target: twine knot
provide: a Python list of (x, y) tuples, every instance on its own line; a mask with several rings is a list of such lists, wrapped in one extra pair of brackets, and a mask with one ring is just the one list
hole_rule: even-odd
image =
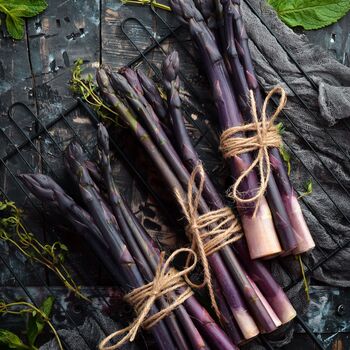
[[(99, 350), (113, 350), (118, 348), (127, 342), (132, 342), (135, 338), (140, 327), (146, 329), (150, 328), (167, 316), (187, 299), (193, 295), (193, 291), (186, 283), (183, 277), (188, 275), (194, 269), (197, 262), (197, 258), (196, 254), (192, 249), (186, 248), (181, 248), (173, 252), (168, 259), (164, 261), (164, 253), (161, 254), (160, 259), (153, 281), (133, 290), (124, 297), (126, 301), (132, 305), (138, 317), (127, 327), (111, 334), (104, 339), (99, 345)], [(163, 296), (181, 288), (181, 292), (177, 294), (176, 299), (171, 302), (167, 307), (152, 315), (148, 315), (156, 300)], [(183, 252), (187, 252), (191, 258), (192, 264), (187, 266), (181, 271), (169, 267), (170, 263), (174, 260), (176, 256)], [(115, 345), (106, 346), (112, 339), (125, 333), (123, 338), (118, 341)]]
[[(281, 86), (276, 86), (269, 92), (264, 101), (261, 113), (261, 120), (259, 121), (255, 98), (253, 93), (250, 89), (251, 111), (253, 122), (245, 125), (237, 126), (227, 129), (222, 133), (220, 141), (220, 150), (222, 151), (224, 158), (234, 157), (247, 152), (257, 151), (256, 156), (252, 163), (247, 167), (235, 181), (230, 190), (229, 196), (234, 199), (238, 204), (246, 203), (259, 202), (266, 190), (271, 170), (268, 151), (268, 148), (273, 147), (279, 148), (282, 143), (282, 139), (274, 122), (286, 104), (287, 98), (285, 90)], [(255, 195), (243, 198), (240, 194), (238, 190), (242, 182), (249, 174), (254, 169), (257, 164), (260, 180), (260, 185)], [(270, 100), (278, 91), (281, 96), (277, 107), (270, 119), (267, 115), (267, 107)], [(241, 134), (247, 132), (253, 132), (256, 134), (246, 137)]]
[[(226, 207), (200, 215), (198, 215), (198, 208), (201, 196), (203, 191), (205, 179), (205, 173), (202, 165), (200, 163), (192, 172), (188, 183), (187, 196), (186, 201), (177, 190), (175, 191), (176, 197), (180, 205), (188, 223), (186, 227), (186, 233), (191, 243), (191, 249), (196, 252), (203, 267), (204, 278), (202, 284), (196, 284), (189, 280), (188, 275), (184, 276), (188, 284), (193, 288), (201, 288), (207, 286), (212, 306), (217, 316), (221, 321), (221, 314), (218, 307), (215, 296), (209, 264), (207, 257), (218, 251), (225, 246), (234, 242), (242, 237), (242, 231), (238, 220), (235, 216), (230, 208)], [(195, 191), (195, 183), (197, 175), (199, 175), (199, 186), (197, 191)], [(189, 255), (185, 266), (190, 264), (191, 257)]]

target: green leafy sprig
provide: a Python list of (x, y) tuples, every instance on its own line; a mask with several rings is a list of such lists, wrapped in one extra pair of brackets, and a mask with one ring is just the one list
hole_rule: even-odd
[(65, 257), (68, 252), (67, 246), (58, 241), (51, 244), (43, 244), (31, 233), (26, 230), (21, 220), (21, 212), (16, 206), (14, 202), (6, 201), (0, 202), (0, 239), (15, 247), (17, 250), (31, 261), (36, 262), (44, 266), (56, 274), (63, 283), (67, 289), (73, 292), (78, 296), (86, 300), (88, 300), (80, 291), (80, 287), (76, 284), (71, 275), (64, 265)]
[(300, 254), (295, 256), (296, 260), (298, 260), (300, 267), (301, 272), (303, 281), (304, 289), (306, 296), (307, 302), (309, 303), (311, 299), (310, 296), (310, 290), (307, 278), (306, 277), (304, 266), (301, 255)]
[(313, 184), (311, 179), (309, 179), (304, 185), (304, 192), (302, 192), (298, 198), (299, 199), (305, 196), (310, 195), (313, 191)]
[(122, 0), (120, 1), (124, 4), (139, 5), (150, 5), (156, 8), (159, 8), (163, 10), (170, 11), (171, 11), (171, 9), (170, 7), (155, 0)]
[(4, 13), (6, 16), (5, 22), (7, 30), (10, 36), (14, 39), (21, 40), (24, 36), (24, 27), (25, 23), (24, 18), (27, 18), (35, 16), (42, 12), (46, 9), (48, 5), (45, 0), (0, 0), (0, 12)]
[(0, 301), (0, 315), (7, 315), (5, 314), (13, 315), (28, 316), (26, 333), (28, 344), (26, 344), (14, 333), (5, 329), (0, 329), (0, 348), (8, 349), (29, 350), (38, 350), (38, 347), (34, 346), (39, 335), (43, 332), (45, 325), (48, 325), (54, 335), (60, 350), (64, 350), (61, 341), (57, 332), (50, 320), (50, 315), (51, 315), (54, 302), (54, 298), (50, 296), (45, 299), (39, 308), (28, 302), (22, 301), (7, 303)]
[(110, 121), (116, 123), (118, 119), (118, 114), (114, 110), (104, 103), (103, 99), (98, 95), (97, 91), (97, 87), (94, 82), (92, 74), (87, 74), (84, 78), (82, 74), (83, 72), (82, 65), (84, 64), (83, 59), (78, 59), (75, 63), (72, 73), (71, 86), (71, 90), (76, 94), (82, 97), (82, 99), (90, 105), (97, 113), (101, 119)]
[(336, 22), (350, 10), (350, 0), (268, 0), (268, 3), (274, 7), (281, 20), (290, 27), (295, 27), (300, 26), (307, 30), (318, 29), (329, 25)]

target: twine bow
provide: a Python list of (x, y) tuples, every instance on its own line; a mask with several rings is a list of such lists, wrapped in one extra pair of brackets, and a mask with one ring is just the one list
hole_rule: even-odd
[[(250, 90), (251, 112), (253, 118), (253, 122), (249, 124), (233, 127), (226, 130), (222, 133), (220, 143), (220, 150), (222, 151), (224, 158), (234, 157), (247, 152), (257, 151), (255, 159), (241, 174), (234, 183), (229, 194), (237, 203), (246, 203), (259, 202), (266, 190), (271, 170), (268, 151), (269, 146), (279, 148), (282, 142), (281, 137), (274, 122), (286, 104), (287, 99), (285, 90), (281, 86), (276, 86), (269, 92), (264, 101), (261, 113), (261, 121), (259, 121), (257, 109), (253, 91)], [(241, 197), (238, 190), (242, 182), (249, 174), (254, 169), (257, 164), (260, 180), (260, 185), (255, 195), (248, 198)], [(278, 92), (281, 96), (277, 108), (269, 120), (267, 113), (267, 106), (271, 98)], [(249, 136), (234, 136), (244, 132), (255, 132), (255, 135)]]
[[(183, 199), (179, 192), (175, 191), (176, 196), (188, 223), (186, 229), (186, 233), (191, 242), (191, 249), (196, 252), (203, 267), (204, 278), (202, 284), (196, 284), (189, 280), (187, 274), (185, 277), (187, 283), (193, 288), (201, 288), (207, 286), (212, 306), (219, 319), (221, 319), (221, 314), (216, 301), (209, 264), (207, 257), (216, 252), (225, 246), (234, 242), (243, 236), (240, 224), (230, 208), (226, 207), (213, 211), (204, 214), (199, 216), (198, 211), (199, 202), (203, 191), (205, 179), (205, 173), (202, 165), (200, 163), (193, 171), (189, 180), (187, 192), (187, 200)], [(199, 183), (198, 190), (195, 191), (195, 183), (197, 175), (199, 175)], [(187, 260), (186, 267), (190, 262), (190, 255)]]
[[(129, 326), (113, 333), (106, 337), (99, 345), (99, 350), (113, 350), (118, 348), (127, 342), (132, 342), (135, 338), (141, 326), (146, 329), (150, 328), (167, 316), (187, 299), (193, 295), (193, 292), (183, 279), (183, 277), (190, 273), (194, 269), (197, 262), (197, 258), (196, 254), (192, 249), (186, 248), (181, 248), (173, 252), (168, 259), (164, 261), (164, 253), (161, 254), (160, 260), (153, 281), (147, 284), (135, 289), (123, 298), (134, 307), (137, 317)], [(181, 293), (177, 295), (177, 298), (165, 308), (150, 316), (148, 315), (156, 300), (165, 295), (181, 288)], [(192, 264), (187, 266), (183, 270), (179, 271), (169, 266), (176, 256), (186, 251), (192, 259)], [(125, 336), (114, 345), (106, 346), (112, 339), (125, 333)]]

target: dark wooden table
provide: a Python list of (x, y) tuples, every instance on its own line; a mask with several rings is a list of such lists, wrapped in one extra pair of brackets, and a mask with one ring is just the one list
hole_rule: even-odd
[[(76, 102), (69, 87), (69, 82), (74, 62), (79, 58), (83, 58), (86, 72), (102, 64), (109, 65), (115, 69), (128, 63), (138, 55), (137, 51), (122, 31), (120, 25), (127, 17), (134, 17), (145, 23), (148, 29), (161, 35), (165, 29), (157, 26), (148, 9), (134, 6), (122, 6), (119, 0), (49, 0), (48, 9), (41, 15), (26, 22), (26, 35), (24, 40), (15, 42), (5, 37), (0, 37), (0, 121), (2, 130), (12, 139), (20, 140), (21, 136), (10, 124), (7, 114), (8, 108), (15, 102), (25, 102), (44, 124), (50, 122)], [(333, 287), (313, 286), (312, 291), (312, 304), (309, 312), (305, 318), (312, 330), (319, 334), (330, 349), (349, 349), (350, 303), (348, 291)], [(311, 42), (321, 45), (335, 55), (337, 59), (346, 65), (350, 65), (350, 14), (338, 23), (324, 29), (306, 33)], [(151, 206), (137, 188), (117, 160), (114, 165), (118, 181), (123, 187), (135, 210), (152, 233), (168, 232), (164, 223), (155, 220)], [(55, 288), (58, 294), (65, 293), (54, 278), (41, 269), (34, 269), (8, 254), (9, 263), (24, 284), (33, 288), (33, 293), (39, 296), (44, 293), (40, 287), (43, 280)], [(111, 282), (91, 253), (72, 238), (70, 247), (74, 264), (86, 266), (90, 273), (84, 284), (107, 285)], [(94, 131), (88, 117), (79, 110), (74, 110), (68, 117), (82, 138), (93, 146)], [(21, 290), (11, 274), (0, 262), (0, 299), (4, 296), (21, 294)], [(135, 21), (128, 21), (125, 29), (140, 50), (145, 48), (151, 43), (146, 33)], [(1, 173), (1, 186), (13, 200), (21, 201), (23, 196), (5, 171)], [(312, 345), (304, 334), (300, 330), (293, 341), (286, 349), (313, 349)], [(50, 230), (38, 218), (31, 220), (31, 227), (41, 239), (49, 239)], [(26, 156), (31, 165), (38, 171), (47, 171), (47, 166), (35, 152), (27, 151)], [(53, 135), (58, 138), (63, 148), (73, 137), (64, 127), (56, 127)], [(56, 163), (56, 157), (60, 157), (51, 146), (39, 141), (37, 145), (50, 159), (51, 165)], [(16, 118), (30, 134), (33, 121), (24, 111), (19, 111)], [(193, 65), (185, 59), (183, 63), (183, 73), (196, 81), (198, 73)], [(163, 57), (160, 50), (155, 50), (148, 57), (158, 67)], [(3, 139), (0, 141), (2, 158), (7, 151), (7, 141)], [(171, 37), (161, 45), (166, 51), (174, 44)], [(16, 165), (16, 157), (10, 165), (16, 173), (25, 171)], [(164, 15), (175, 26), (176, 22), (169, 13)], [(63, 177), (62, 168), (56, 167), (57, 177)], [(166, 242), (172, 237), (162, 235)], [(109, 294), (103, 288), (101, 294)], [(32, 277), (39, 274), (41, 279)], [(191, 43), (184, 41), (185, 46)]]

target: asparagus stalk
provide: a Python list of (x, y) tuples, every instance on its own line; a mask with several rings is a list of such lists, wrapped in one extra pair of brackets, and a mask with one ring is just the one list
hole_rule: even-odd
[[(222, 131), (234, 126), (243, 125), (243, 120), (239, 111), (224, 62), (214, 38), (206, 26), (202, 17), (193, 4), (192, 0), (187, 1), (181, 0), (171, 0), (171, 5), (175, 13), (189, 26), (190, 32), (196, 43), (200, 51), (209, 80), (211, 84), (214, 97), (218, 112), (218, 116)], [(270, 210), (264, 197), (260, 200), (259, 207), (255, 211), (256, 203), (245, 204), (237, 203), (237, 208), (239, 212), (248, 242), (250, 253), (252, 258), (256, 258), (277, 255), (281, 250), (281, 248), (274, 228)], [(232, 174), (235, 179), (251, 164), (251, 158), (249, 154), (244, 154), (229, 158)], [(247, 198), (251, 198), (256, 192), (256, 190), (259, 186), (256, 174), (252, 171), (242, 182), (239, 190)]]
[[(72, 178), (76, 181), (83, 199), (108, 245), (113, 253), (115, 260), (122, 269), (128, 282), (127, 287), (133, 289), (142, 286), (145, 282), (138, 268), (127, 247), (120, 237), (120, 233), (116, 229), (113, 217), (103, 201), (94, 184), (84, 164), (81, 147), (77, 144), (71, 143), (66, 151), (66, 163), (69, 167), (71, 172), (76, 176)], [(173, 340), (163, 320), (150, 329), (161, 349), (166, 349), (170, 346), (176, 347)], [(154, 305), (151, 309), (151, 314), (158, 312), (158, 308)]]
[(222, 292), (219, 284), (215, 278), (214, 281), (214, 287), (216, 298), (221, 314), (221, 318), (220, 320), (223, 327), (226, 332), (230, 337), (236, 345), (242, 344), (245, 340), (243, 335), (236, 320), (232, 316), (228, 305)]
[[(301, 208), (294, 190), (291, 184), (278, 150), (274, 148), (270, 150), (270, 160), (277, 185), (282, 197), (283, 204), (288, 215), (296, 236), (297, 246), (293, 251), (294, 254), (298, 254), (309, 251), (314, 248), (315, 244), (304, 218)], [(240, 7), (240, 0), (231, 0), (233, 4), (234, 29), (236, 34), (236, 46), (243, 65), (249, 89), (253, 90), (257, 105), (258, 111), (261, 111), (263, 103), (262, 95), (257, 81), (255, 72), (248, 43), (248, 36), (245, 29)]]
[[(186, 130), (184, 122), (181, 113), (181, 102), (177, 93), (177, 87), (179, 64), (178, 55), (172, 52), (165, 60), (162, 68), (164, 83), (168, 93), (170, 115), (173, 119), (174, 134), (178, 144), (181, 145), (180, 149), (184, 150), (181, 154), (184, 161), (187, 166), (188, 171), (192, 172), (196, 166), (200, 161), (198, 154), (194, 148)], [(248, 249), (244, 239), (240, 239), (234, 243), (235, 251), (239, 256), (248, 272), (256, 283), (282, 323), (286, 323), (295, 317), (296, 313), (282, 289), (275, 281), (263, 264), (259, 261), (250, 259)], [(205, 184), (203, 190), (203, 194), (212, 211), (225, 207), (221, 197), (207, 175), (205, 173)]]
[(162, 98), (155, 84), (152, 79), (148, 78), (148, 76), (140, 70), (138, 70), (137, 75), (142, 86), (144, 93), (144, 95), (161, 121), (166, 121), (167, 112), (166, 107)]

